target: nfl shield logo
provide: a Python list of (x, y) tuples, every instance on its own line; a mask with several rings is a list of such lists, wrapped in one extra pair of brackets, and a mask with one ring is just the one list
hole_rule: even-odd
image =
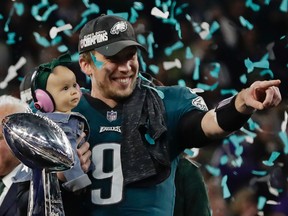
[(112, 110), (113, 111), (107, 111), (107, 116), (106, 116), (108, 121), (110, 121), (111, 122), (116, 120), (117, 118), (117, 112)]

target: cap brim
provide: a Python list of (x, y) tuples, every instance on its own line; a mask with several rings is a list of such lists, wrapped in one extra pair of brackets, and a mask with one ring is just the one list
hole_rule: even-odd
[(116, 54), (125, 48), (131, 46), (136, 46), (142, 50), (145, 50), (143, 51), (147, 52), (146, 48), (140, 44), (134, 41), (130, 40), (126, 40), (122, 41), (119, 41), (112, 43), (109, 44), (95, 49), (96, 51), (105, 56), (112, 56)]

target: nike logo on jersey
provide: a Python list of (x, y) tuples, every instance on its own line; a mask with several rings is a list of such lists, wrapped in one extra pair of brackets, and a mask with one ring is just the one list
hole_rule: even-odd
[(108, 132), (116, 132), (121, 133), (121, 126), (108, 127), (102, 126), (101, 125), (99, 133)]

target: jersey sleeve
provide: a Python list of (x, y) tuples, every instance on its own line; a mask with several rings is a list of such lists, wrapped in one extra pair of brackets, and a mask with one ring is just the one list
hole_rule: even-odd
[(188, 87), (173, 86), (171, 87), (163, 87), (158, 90), (163, 91), (164, 95), (164, 99), (163, 99), (166, 111), (168, 115), (175, 114), (173, 115), (177, 114), (179, 118), (180, 117), (186, 113), (192, 110), (207, 111), (208, 109), (206, 104), (203, 98), (200, 96), (196, 94), (196, 90), (194, 90)]

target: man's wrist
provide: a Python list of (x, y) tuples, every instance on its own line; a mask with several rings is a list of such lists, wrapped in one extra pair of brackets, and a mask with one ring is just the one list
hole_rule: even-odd
[(243, 114), (246, 115), (251, 115), (257, 110), (255, 109), (254, 108), (247, 105), (246, 106), (245, 99), (244, 99), (246, 92), (249, 90), (247, 89), (243, 89), (242, 91), (238, 93), (235, 97), (235, 108), (238, 112)]
[(231, 132), (239, 129), (248, 121), (252, 114), (251, 113), (247, 114), (239, 112), (236, 108), (236, 102), (237, 96), (233, 96), (231, 97), (223, 100), (219, 102), (215, 109), (217, 121), (218, 124), (224, 131)]

